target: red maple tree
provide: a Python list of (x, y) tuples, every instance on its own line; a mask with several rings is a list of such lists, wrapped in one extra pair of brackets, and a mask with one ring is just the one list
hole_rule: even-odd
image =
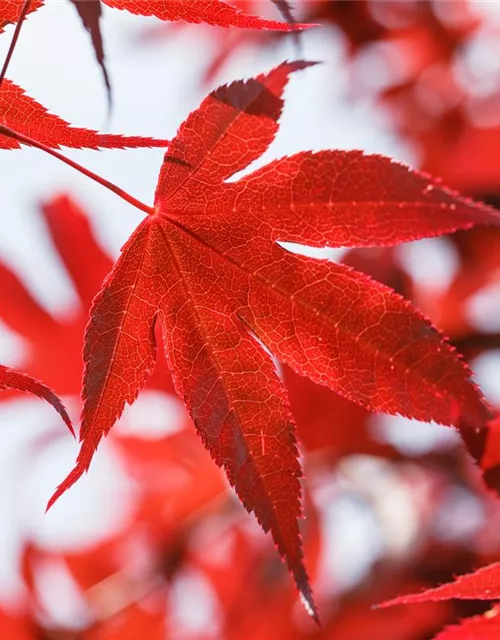
[[(441, 10), (431, 1), (398, 6), (390, 2), (331, 0), (268, 3), (269, 17), (259, 17), (261, 3), (211, 0), (71, 0), (89, 37), (106, 86), (110, 114), (116, 99), (101, 29), (108, 7), (193, 27), (219, 30), (207, 80), (241, 47), (276, 47), (287, 32), (295, 49), (322, 24), (333, 26), (343, 39), (353, 99), (369, 95), (386, 112), (397, 134), (413, 144), (422, 159), (419, 171), (385, 157), (356, 150), (298, 151), (237, 177), (266, 152), (278, 133), (289, 79), (298, 84), (314, 63), (302, 58), (215, 88), (185, 119), (173, 140), (105, 133), (72, 125), (47, 110), (10, 79), (9, 69), (25, 20), (45, 9), (43, 0), (0, 0), (0, 30), (12, 33), (0, 77), (0, 154), (31, 146), (54, 157), (107, 188), (145, 215), (114, 261), (98, 246), (84, 211), (71, 195), (57, 195), (40, 206), (55, 248), (74, 285), (81, 309), (67, 320), (55, 319), (36, 301), (10, 267), (0, 263), (0, 320), (23, 337), (29, 348), (21, 367), (0, 366), (2, 403), (25, 390), (50, 402), (73, 433), (73, 425), (58, 394), (82, 399), (77, 464), (50, 498), (49, 507), (88, 470), (104, 436), (109, 435), (126, 476), (136, 485), (128, 516), (90, 548), (55, 551), (28, 535), (21, 545), (20, 574), (25, 594), (1, 609), (0, 630), (5, 638), (286, 638), (486, 640), (498, 635), (500, 544), (496, 531), (500, 485), (500, 423), (493, 398), (473, 378), (474, 362), (498, 352), (498, 334), (472, 321), (471, 305), (498, 278), (499, 213), (494, 155), (496, 124), (485, 133), (478, 117), (488, 106), (463, 79), (469, 61), (464, 51), (491, 25), (466, 2)], [(331, 505), (361, 500), (386, 536), (358, 576), (334, 587), (326, 562), (333, 527)], [(59, 151), (61, 147), (96, 149), (166, 147), (151, 207)], [(436, 290), (405, 266), (403, 243), (444, 235), (457, 264), (446, 286)], [(146, 388), (177, 406), (175, 431), (152, 441), (122, 430), (134, 420), (122, 413)], [(455, 428), (461, 439), (409, 456), (385, 430), (396, 421), (417, 430), (421, 420)], [(175, 594), (192, 575), (203, 582), (203, 602), (214, 602), (210, 623), (190, 634), (177, 628)], [(49, 567), (66, 575), (83, 614), (61, 623), (47, 605), (42, 572)], [(385, 79), (373, 90), (358, 67), (360, 59), (386, 64)], [(398, 493), (413, 521), (400, 548), (395, 534)], [(251, 527), (239, 502), (273, 538), (276, 549)], [(470, 532), (464, 523), (467, 499), (481, 515)], [(306, 612), (296, 613), (296, 592), (279, 563), (279, 555), (291, 573)], [(30, 460), (59, 438), (52, 436), (33, 442)], [(314, 250), (346, 249), (341, 261), (326, 260)], [(499, 83), (486, 98), (495, 104)]]

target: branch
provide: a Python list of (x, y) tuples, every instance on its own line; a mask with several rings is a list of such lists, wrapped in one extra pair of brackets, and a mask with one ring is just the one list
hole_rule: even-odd
[(0, 133), (16, 140), (21, 143), (37, 148), (54, 157), (105, 187), (133, 206), (149, 215), (154, 214), (154, 208), (145, 204), (132, 196), (124, 190), (74, 161), (68, 158), (59, 152), (29, 137), (19, 133), (12, 129), (0, 123)]

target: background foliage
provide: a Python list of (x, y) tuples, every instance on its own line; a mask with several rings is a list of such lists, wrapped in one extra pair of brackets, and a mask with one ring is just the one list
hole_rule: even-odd
[[(494, 637), (499, 579), (483, 586), (479, 599), (429, 602), (373, 610), (374, 604), (452, 580), (457, 575), (500, 561), (498, 501), (485, 490), (478, 472), (452, 430), (367, 412), (285, 369), (284, 373), (299, 431), (305, 474), (304, 549), (322, 619), (321, 629), (306, 617), (271, 541), (247, 515), (195, 435), (160, 361), (146, 391), (102, 446), (89, 474), (45, 516), (44, 504), (75, 458), (75, 446), (49, 407), (8, 391), (0, 396), (0, 560), (1, 632), (5, 638), (159, 639), (332, 638), (339, 640), (452, 640)], [(302, 58), (326, 61), (291, 81), (279, 137), (258, 164), (302, 149), (354, 148), (383, 153), (440, 176), (452, 187), (496, 206), (499, 202), (498, 147), (500, 143), (498, 37), (500, 18), (497, 3), (464, 2), (306, 1), (293, 3), (296, 16), (325, 25), (301, 34)], [(138, 212), (34, 149), (0, 153), (3, 222), (0, 243), (0, 360), (44, 380), (62, 395), (72, 415), (78, 415), (83, 333), (90, 304), (119, 249), (139, 220)], [(47, 108), (78, 125), (167, 139), (207, 92), (222, 83), (261, 72), (296, 54), (293, 36), (160, 21), (128, 15), (104, 7), (102, 24), (114, 102), (110, 124), (106, 122), (106, 93), (86, 35), (71, 4), (54, 1), (27, 18), (9, 75)], [(328, 250), (329, 256), (370, 274), (413, 301), (453, 342), (471, 365), (490, 404), (500, 403), (499, 346), (498, 230), (480, 228), (388, 249)], [(66, 153), (147, 201), (151, 197), (163, 149)], [(271, 2), (241, 2), (249, 12), (281, 19)], [(13, 28), (7, 25), (0, 46), (7, 50)]]

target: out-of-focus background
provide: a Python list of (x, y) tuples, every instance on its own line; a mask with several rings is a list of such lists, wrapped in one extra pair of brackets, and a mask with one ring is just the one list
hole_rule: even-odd
[[(488, 608), (489, 603), (437, 603), (374, 611), (371, 605), (401, 593), (440, 583), (500, 557), (500, 512), (452, 430), (367, 412), (282, 369), (297, 422), (305, 473), (303, 534), (306, 562), (323, 619), (322, 629), (309, 620), (270, 540), (244, 510), (196, 436), (161, 360), (151, 382), (99, 449), (89, 473), (45, 515), (46, 501), (74, 463), (78, 446), (42, 402), (14, 394), (0, 395), (0, 637), (8, 639), (249, 639), (422, 640), (433, 637), (444, 624)], [(286, 107), (275, 143), (249, 171), (277, 157), (305, 149), (343, 148), (383, 154), (443, 177), (451, 186), (494, 204), (500, 204), (500, 3), (459, 1), (299, 0), (291, 3), (296, 16), (325, 25), (295, 37), (197, 25), (169, 24), (103, 7), (102, 28), (114, 99), (110, 119), (107, 114), (106, 94), (88, 37), (70, 1), (49, 1), (26, 20), (7, 76), (48, 109), (77, 126), (169, 139), (209, 90), (223, 83), (259, 73), (296, 56), (323, 63), (294, 75), (286, 92)], [(37, 149), (0, 152), (0, 361), (40, 377), (62, 395), (75, 421), (79, 413), (82, 337), (90, 302), (124, 242), (142, 216), (108, 191)], [(471, 363), (478, 382), (491, 404), (500, 404), (500, 234), (480, 229), (390, 249), (332, 251), (319, 255), (343, 261), (394, 287), (430, 316)], [(63, 152), (146, 202), (152, 201), (163, 149)], [(270, 0), (240, 2), (249, 13), (281, 19)], [(10, 25), (0, 37), (0, 61), (6, 53), (14, 29)]]

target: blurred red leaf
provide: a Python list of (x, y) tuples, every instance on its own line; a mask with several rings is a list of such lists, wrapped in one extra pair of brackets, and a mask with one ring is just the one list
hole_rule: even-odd
[(0, 263), (0, 287), (3, 293), (0, 299), (0, 319), (27, 342), (28, 348), (22, 365), (31, 375), (44, 380), (51, 386), (58, 389), (64, 395), (78, 395), (82, 373), (81, 353), (88, 308), (106, 273), (112, 267), (112, 261), (96, 243), (85, 214), (76, 202), (66, 196), (59, 196), (43, 204), (41, 210), (55, 248), (75, 287), (80, 308), (66, 318), (56, 319), (43, 309), (31, 295), (16, 275), (7, 267)]
[(388, 457), (398, 457), (393, 447), (376, 441), (370, 428), (368, 419), (371, 414), (361, 406), (338, 395), (328, 388), (314, 383), (308, 379), (295, 373), (288, 367), (284, 367), (283, 379), (288, 393), (293, 416), (297, 426), (297, 433), (299, 441), (308, 452), (326, 448), (336, 457), (341, 457), (355, 453)]
[[(441, 154), (436, 152), (436, 145), (429, 148), (429, 154), (424, 160), (426, 166), (429, 170), (442, 176), (444, 180), (467, 193), (497, 193), (500, 186), (500, 171), (497, 160), (500, 149), (500, 127), (479, 128), (474, 126), (465, 126), (461, 134), (452, 138)], [(470, 162), (473, 157), (475, 162)]]
[[(404, 610), (376, 610), (370, 609), (367, 602), (360, 601), (346, 606), (338, 617), (334, 617), (329, 626), (329, 633), (324, 635), (324, 640), (332, 638), (336, 640), (364, 640), (368, 638), (372, 640), (423, 640), (443, 624), (449, 614), (449, 609), (442, 606), (442, 603), (427, 603), (414, 607), (412, 611)], [(323, 639), (320, 634), (319, 638)]]
[(184, 535), (187, 528), (196, 520), (199, 515), (208, 513), (211, 507), (226, 494), (226, 483), (221, 472), (213, 463), (209, 455), (201, 445), (195, 433), (190, 430), (183, 430), (168, 437), (152, 441), (138, 437), (121, 435), (115, 439), (115, 443), (130, 474), (138, 483), (140, 490), (139, 509), (135, 519), (146, 524), (154, 539), (160, 544), (179, 535)]
[(373, 597), (401, 583), (401, 579), (393, 575), (390, 582), (384, 584), (384, 577), (379, 581), (375, 580), (366, 591), (354, 592), (343, 597), (339, 597), (328, 603), (329, 615), (323, 617), (321, 627), (299, 623), (292, 609), (292, 601), (282, 593), (268, 594), (258, 604), (248, 608), (245, 615), (242, 611), (240, 616), (234, 620), (228, 634), (228, 640), (244, 640), (250, 637), (254, 640), (272, 640), (278, 637), (293, 640), (418, 640), (427, 639), (449, 619), (450, 609), (448, 603), (426, 603), (416, 606), (411, 609), (373, 609)]
[[(134, 558), (130, 559), (130, 544), (134, 538), (130, 530), (125, 531), (96, 545), (73, 553), (52, 552), (31, 544), (26, 547), (23, 556), (23, 571), (25, 583), (29, 590), (31, 608), (44, 618), (44, 626), (49, 627), (53, 624), (44, 608), (37, 576), (41, 566), (65, 567), (79, 589), (78, 594), (85, 606), (88, 620), (81, 636), (82, 640), (110, 640), (115, 638), (136, 639), (141, 631), (148, 638), (166, 640), (166, 618), (167, 612), (165, 595), (157, 578), (151, 574), (134, 570)], [(46, 637), (66, 637), (63, 629), (53, 628)]]

